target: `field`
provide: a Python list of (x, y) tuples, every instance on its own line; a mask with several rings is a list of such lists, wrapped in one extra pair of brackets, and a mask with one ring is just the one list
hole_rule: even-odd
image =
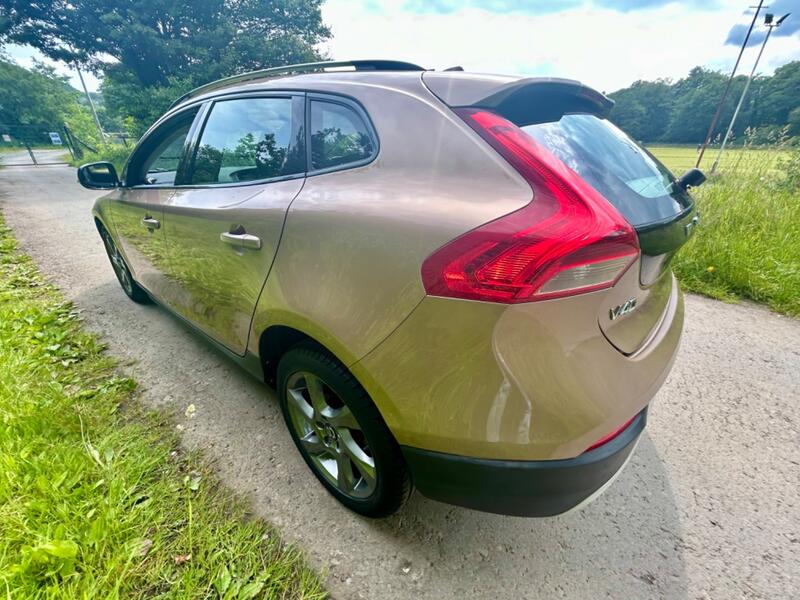
[[(727, 301), (743, 297), (767, 304), (774, 310), (800, 317), (800, 179), (800, 151), (752, 149), (736, 149), (726, 154), (716, 173), (707, 183), (693, 191), (701, 214), (699, 226), (694, 237), (678, 254), (673, 264), (684, 289)], [(651, 151), (678, 176), (693, 166), (697, 155), (695, 148), (667, 147), (649, 147)], [(712, 149), (706, 153), (702, 167), (707, 171), (716, 154)]]
[(82, 330), (74, 310), (39, 274), (32, 261), (17, 250), (16, 243), (0, 217), (0, 594), (8, 598), (267, 598), (320, 600), (326, 596), (317, 576), (307, 568), (299, 551), (283, 545), (277, 533), (247, 513), (246, 507), (221, 486), (201, 457), (183, 452), (168, 417), (144, 411), (134, 397), (135, 383), (121, 375), (96, 339)]
[[(720, 173), (729, 173), (733, 171), (750, 171), (756, 164), (760, 167), (766, 164), (772, 169), (776, 169), (780, 160), (786, 157), (791, 153), (787, 150), (783, 150), (763, 148), (738, 148), (727, 148), (717, 168)], [(698, 154), (696, 147), (676, 146), (647, 146), (649, 150), (655, 155), (678, 177), (687, 170), (695, 166)], [(705, 151), (700, 167), (704, 172), (709, 173), (711, 167), (719, 152), (719, 148), (711, 146)]]

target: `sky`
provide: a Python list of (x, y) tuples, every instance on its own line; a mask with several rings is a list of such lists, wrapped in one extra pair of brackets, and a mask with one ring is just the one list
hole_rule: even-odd
[[(334, 59), (389, 58), (413, 62), (428, 68), (440, 69), (460, 65), (469, 71), (572, 78), (609, 93), (640, 79), (680, 78), (696, 65), (730, 71), (754, 11), (748, 7), (759, 2), (751, 0), (432, 0), (327, 0), (322, 7), (323, 21), (331, 28), (332, 38), (320, 47)], [(800, 59), (800, 0), (767, 0), (763, 3), (778, 17), (788, 12), (794, 13), (773, 33), (757, 71), (767, 74), (786, 62)], [(738, 72), (749, 73), (766, 30), (760, 16)], [(30, 65), (37, 53), (30, 48), (10, 47), (10, 55), (23, 65)], [(86, 84), (95, 91), (100, 83), (89, 74)], [(74, 86), (80, 87), (76, 75), (61, 66), (60, 70), (71, 75)]]

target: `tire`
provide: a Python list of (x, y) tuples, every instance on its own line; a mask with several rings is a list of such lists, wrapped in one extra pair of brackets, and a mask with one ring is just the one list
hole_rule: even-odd
[(399, 446), (369, 396), (349, 371), (331, 355), (314, 347), (301, 345), (289, 350), (280, 360), (277, 373), (277, 382), (280, 406), (287, 426), (298, 449), (311, 470), (330, 493), (348, 508), (362, 515), (373, 518), (389, 516), (399, 510), (412, 491), (410, 477)]
[(151, 300), (147, 292), (136, 283), (123, 257), (109, 233), (103, 227), (100, 232), (109, 260), (119, 283), (125, 293), (130, 299), (139, 304), (150, 304)]

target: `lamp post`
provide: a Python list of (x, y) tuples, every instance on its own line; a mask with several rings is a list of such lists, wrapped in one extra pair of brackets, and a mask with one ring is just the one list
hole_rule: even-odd
[(95, 106), (84, 80), (83, 75), (79, 67), (77, 62), (75, 62), (74, 67), (77, 72), (92, 114), (94, 121), (99, 133), (101, 142), (105, 142), (105, 133), (103, 132), (101, 124), (97, 114)]
[(744, 88), (734, 112), (727, 130), (721, 144), (719, 152), (714, 162), (711, 167), (710, 172), (714, 173), (717, 167), (733, 128), (750, 86), (760, 60), (773, 29), (781, 25), (790, 13), (788, 13), (773, 23), (773, 15), (768, 12), (765, 16), (765, 24), (768, 28), (768, 30), (750, 74)]
[(722, 108), (730, 89), (744, 51), (763, 4), (763, 0), (760, 0), (758, 7), (750, 7), (756, 9), (746, 35), (742, 43), (738, 57), (730, 74), (724, 91), (719, 101), (714, 115), (703, 143), (698, 154), (697, 161), (695, 167), (699, 168), (705, 151), (711, 140), (716, 125), (721, 114)]

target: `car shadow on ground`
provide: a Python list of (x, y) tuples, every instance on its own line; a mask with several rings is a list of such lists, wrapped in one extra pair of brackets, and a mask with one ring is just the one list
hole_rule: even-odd
[[(550, 519), (527, 519), (482, 513), (438, 503), (415, 493), (400, 513), (386, 520), (369, 520), (347, 511), (323, 490), (298, 455), (285, 428), (273, 392), (233, 364), (175, 316), (156, 305), (137, 306), (126, 299), (113, 278), (73, 298), (93, 331), (101, 331), (113, 354), (134, 358), (127, 368), (142, 385), (142, 399), (148, 406), (167, 411), (184, 424), (185, 446), (205, 450), (226, 484), (251, 501), (254, 512), (278, 525), (283, 536), (303, 548), (315, 567), (328, 571), (328, 587), (336, 598), (509, 598), (546, 597), (687, 598), (687, 586), (680, 518), (665, 465), (646, 431), (629, 465), (607, 492), (583, 510)], [(184, 410), (189, 403), (196, 404), (197, 416), (186, 420)]]
[[(491, 598), (499, 580), (515, 580), (520, 584), (514, 588), (534, 593), (544, 581), (547, 589), (562, 590), (569, 597), (603, 597), (636, 598), (657, 597), (682, 598), (688, 595), (679, 515), (664, 464), (646, 431), (630, 464), (604, 495), (579, 511), (548, 519), (528, 519), (487, 514), (433, 502), (415, 494), (402, 513), (388, 520), (372, 522), (372, 528), (378, 534), (392, 538), (407, 547), (406, 555), (433, 556), (427, 565), (406, 565), (413, 578), (414, 570), (435, 569), (466, 596)], [(642, 563), (651, 565), (646, 571), (641, 569)]]

